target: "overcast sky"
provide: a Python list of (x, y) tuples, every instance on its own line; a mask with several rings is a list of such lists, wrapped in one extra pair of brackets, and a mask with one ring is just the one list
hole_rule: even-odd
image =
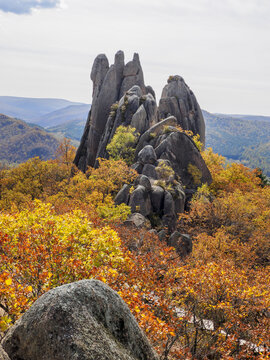
[(270, 115), (270, 0), (0, 0), (0, 95), (61, 98), (90, 103), (92, 90), (89, 76), (94, 57), (100, 53), (106, 53), (111, 63), (116, 51), (120, 49), (125, 52), (126, 61), (131, 60), (134, 51), (139, 53), (146, 83), (154, 88), (158, 98), (169, 75), (180, 74), (194, 92), (201, 107), (211, 112), (237, 113)]

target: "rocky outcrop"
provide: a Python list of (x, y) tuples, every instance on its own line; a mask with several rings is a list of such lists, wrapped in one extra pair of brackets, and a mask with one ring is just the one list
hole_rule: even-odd
[[(91, 73), (91, 79), (93, 83), (93, 87), (92, 104), (82, 138), (74, 161), (78, 168), (85, 171), (88, 166), (94, 166), (97, 156), (98, 148), (106, 126), (111, 110), (111, 106), (122, 99), (119, 104), (121, 111), (126, 102), (125, 93), (135, 85), (138, 87), (140, 94), (137, 93), (132, 99), (129, 99), (132, 104), (132, 109), (137, 110), (132, 114), (133, 116), (140, 106), (139, 101), (140, 96), (146, 96), (149, 103), (149, 109), (154, 98), (153, 90), (149, 87), (145, 87), (144, 82), (143, 74), (138, 54), (134, 54), (133, 60), (129, 62), (125, 65), (124, 60), (124, 53), (119, 50), (115, 56), (114, 64), (110, 66), (107, 58), (105, 54), (98, 55), (94, 62)], [(142, 108), (137, 115), (137, 120), (133, 119), (135, 123), (142, 123), (141, 119), (144, 115)], [(119, 117), (122, 119), (122, 112)], [(100, 148), (98, 152), (103, 152)]]
[(199, 134), (201, 142), (205, 145), (205, 125), (203, 116), (199, 105), (193, 92), (189, 88), (181, 76), (175, 75), (177, 76), (170, 76), (167, 84), (163, 89), (161, 97), (159, 104), (159, 113), (160, 119), (164, 119), (171, 115), (175, 116), (179, 125), (185, 130), (191, 130), (194, 135)]
[(119, 295), (102, 282), (95, 280), (83, 280), (70, 284), (61, 286), (50, 291), (39, 298), (32, 306), (15, 324), (8, 332), (3, 341), (3, 347), (9, 356), (11, 360), (62, 360), (71, 359), (100, 360), (157, 360), (157, 356), (152, 349), (146, 337), (142, 332), (128, 308)]
[[(103, 136), (101, 137), (96, 155), (96, 159), (100, 157), (103, 158), (107, 158), (108, 154), (106, 150), (107, 145), (109, 144), (119, 126), (130, 126), (136, 129), (136, 133), (140, 135), (144, 133), (148, 129), (157, 122), (157, 107), (156, 102), (152, 94), (149, 93), (145, 95), (140, 87), (135, 85), (130, 88), (120, 100), (119, 102), (112, 105), (110, 113), (104, 129)], [(97, 160), (93, 165), (97, 166)]]
[[(176, 127), (177, 121), (176, 117), (169, 117), (151, 127), (141, 136), (136, 149), (135, 158), (136, 162), (132, 166), (141, 175), (135, 180), (132, 193), (125, 197), (124, 202), (131, 207), (131, 212), (139, 212), (143, 215), (149, 217), (152, 221), (153, 226), (157, 225), (158, 217), (161, 220), (160, 225), (167, 227), (170, 232), (174, 231), (178, 214), (184, 211), (187, 205), (186, 198), (190, 199), (190, 195), (196, 191), (196, 188), (204, 183), (211, 184), (211, 175), (200, 153), (192, 139), (187, 135)], [(122, 194), (125, 188), (119, 193)], [(126, 186), (125, 190), (127, 194)]]
[(144, 86), (144, 79), (138, 55), (134, 54), (134, 59), (125, 65), (123, 51), (116, 54), (114, 65), (109, 66), (108, 61), (105, 55), (99, 55), (94, 62), (91, 77), (93, 84), (93, 97), (92, 106), (81, 143), (76, 155), (75, 164), (84, 171), (88, 165), (98, 167), (98, 158), (108, 158), (107, 148), (120, 125), (133, 127), (137, 135), (137, 141), (133, 167), (139, 175), (132, 187), (125, 184), (114, 200), (116, 204), (126, 203), (130, 206), (132, 213), (138, 213), (151, 220), (152, 226), (166, 226), (170, 233), (174, 231), (178, 214), (188, 208), (188, 202), (198, 187), (204, 183), (211, 184), (211, 175), (193, 140), (184, 130), (191, 130), (194, 134), (199, 134), (203, 144), (205, 139), (205, 130), (204, 121), (201, 110), (193, 93), (180, 76), (171, 76), (163, 90), (158, 108), (152, 88)]

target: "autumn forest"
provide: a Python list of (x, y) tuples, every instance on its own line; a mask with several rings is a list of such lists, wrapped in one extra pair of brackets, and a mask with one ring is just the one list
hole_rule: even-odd
[(38, 158), (34, 158), (14, 168), (0, 168), (0, 329), (2, 334), (44, 293), (57, 286), (82, 279), (95, 278), (111, 286), (124, 300), (162, 359), (266, 359), (270, 344), (269, 310), (270, 306), (270, 275), (269, 271), (270, 249), (269, 241), (270, 227), (270, 187), (262, 173), (234, 163), (225, 166), (225, 159), (209, 149), (201, 152), (213, 178), (212, 184), (200, 186), (189, 204), (189, 211), (179, 214), (176, 228), (192, 237), (193, 244), (192, 254), (180, 256), (177, 250), (158, 238), (157, 232), (145, 228), (135, 229), (125, 222), (131, 210), (126, 204), (115, 206), (114, 197), (124, 184), (131, 183), (138, 174), (121, 159), (100, 160), (100, 166), (96, 169), (89, 167), (86, 173), (79, 171), (73, 163), (75, 150), (68, 141), (63, 141), (58, 149), (54, 160), (42, 161)]

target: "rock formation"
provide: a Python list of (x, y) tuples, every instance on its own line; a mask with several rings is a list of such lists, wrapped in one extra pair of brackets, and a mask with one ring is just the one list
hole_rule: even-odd
[(142, 332), (128, 308), (119, 295), (102, 282), (95, 280), (84, 280), (61, 286), (46, 293), (37, 300), (32, 306), (15, 324), (7, 333), (2, 343), (4, 349), (12, 360), (64, 360), (68, 359), (103, 360), (157, 360), (157, 356), (151, 347), (146, 337)]
[(158, 224), (168, 227), (170, 232), (174, 232), (177, 214), (184, 211), (192, 195), (201, 184), (206, 183), (211, 184), (211, 175), (196, 145), (190, 136), (186, 134), (184, 130), (191, 130), (194, 135), (199, 134), (203, 145), (205, 140), (205, 126), (201, 110), (193, 93), (180, 76), (169, 76), (168, 84), (164, 87), (158, 108), (155, 99), (155, 95), (151, 87), (146, 87), (144, 83), (143, 74), (138, 55), (134, 54), (133, 60), (124, 65), (124, 53), (120, 50), (115, 57), (115, 64), (110, 66), (105, 55), (100, 55), (95, 59), (91, 74), (91, 78), (93, 82), (93, 94), (92, 107), (90, 111), (83, 136), (74, 162), (81, 170), (85, 171), (88, 165), (98, 167), (98, 158), (108, 158), (107, 147), (110, 143), (119, 125), (134, 127), (139, 136), (136, 147), (133, 167), (139, 175), (132, 187), (127, 185), (122, 188), (115, 200), (116, 204), (125, 203), (131, 207), (132, 213), (138, 213), (150, 219), (153, 226)]
[(151, 88), (144, 85), (144, 81), (142, 69), (140, 63), (138, 54), (134, 54), (133, 60), (129, 62), (125, 65), (124, 60), (124, 53), (119, 50), (115, 56), (114, 64), (110, 66), (106, 55), (102, 54), (97, 56), (94, 62), (90, 76), (93, 83), (93, 87), (92, 104), (79, 148), (75, 159), (75, 163), (81, 170), (85, 171), (88, 166), (94, 166), (100, 141), (103, 134), (113, 104), (119, 101), (132, 86), (137, 85), (140, 89), (142, 95), (146, 95), (146, 93), (151, 93), (154, 97), (154, 93)]
[(176, 116), (177, 122), (183, 129), (192, 131), (194, 135), (199, 134), (201, 142), (205, 145), (205, 125), (203, 116), (201, 110), (193, 93), (189, 88), (181, 76), (175, 75), (177, 76), (169, 76), (168, 83), (163, 89), (161, 97), (159, 104), (159, 114), (160, 118), (166, 118), (171, 115)]

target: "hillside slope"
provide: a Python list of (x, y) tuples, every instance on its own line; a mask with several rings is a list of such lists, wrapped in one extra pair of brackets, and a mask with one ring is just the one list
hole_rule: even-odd
[[(270, 121), (265, 121), (259, 120), (254, 115), (253, 119), (239, 118), (234, 118), (227, 115), (218, 115), (203, 111), (206, 124), (206, 147), (212, 147), (214, 151), (222, 155), (231, 160), (239, 161), (252, 168), (259, 167), (269, 176), (270, 174), (270, 152), (268, 151), (270, 139)], [(268, 117), (262, 117), (266, 119)]]
[(70, 123), (72, 121), (76, 121), (74, 122), (81, 121), (86, 122), (87, 117), (90, 107), (91, 106), (87, 104), (84, 104), (80, 105), (72, 105), (68, 106), (44, 115), (40, 117), (35, 120), (35, 123), (44, 127), (45, 128), (53, 127), (58, 126), (62, 124)]
[(59, 144), (58, 140), (37, 126), (31, 126), (23, 121), (12, 118), (2, 114), (0, 114), (0, 162), (18, 163), (25, 162), (27, 159), (38, 156), (42, 159), (46, 160), (53, 157), (56, 150)]

